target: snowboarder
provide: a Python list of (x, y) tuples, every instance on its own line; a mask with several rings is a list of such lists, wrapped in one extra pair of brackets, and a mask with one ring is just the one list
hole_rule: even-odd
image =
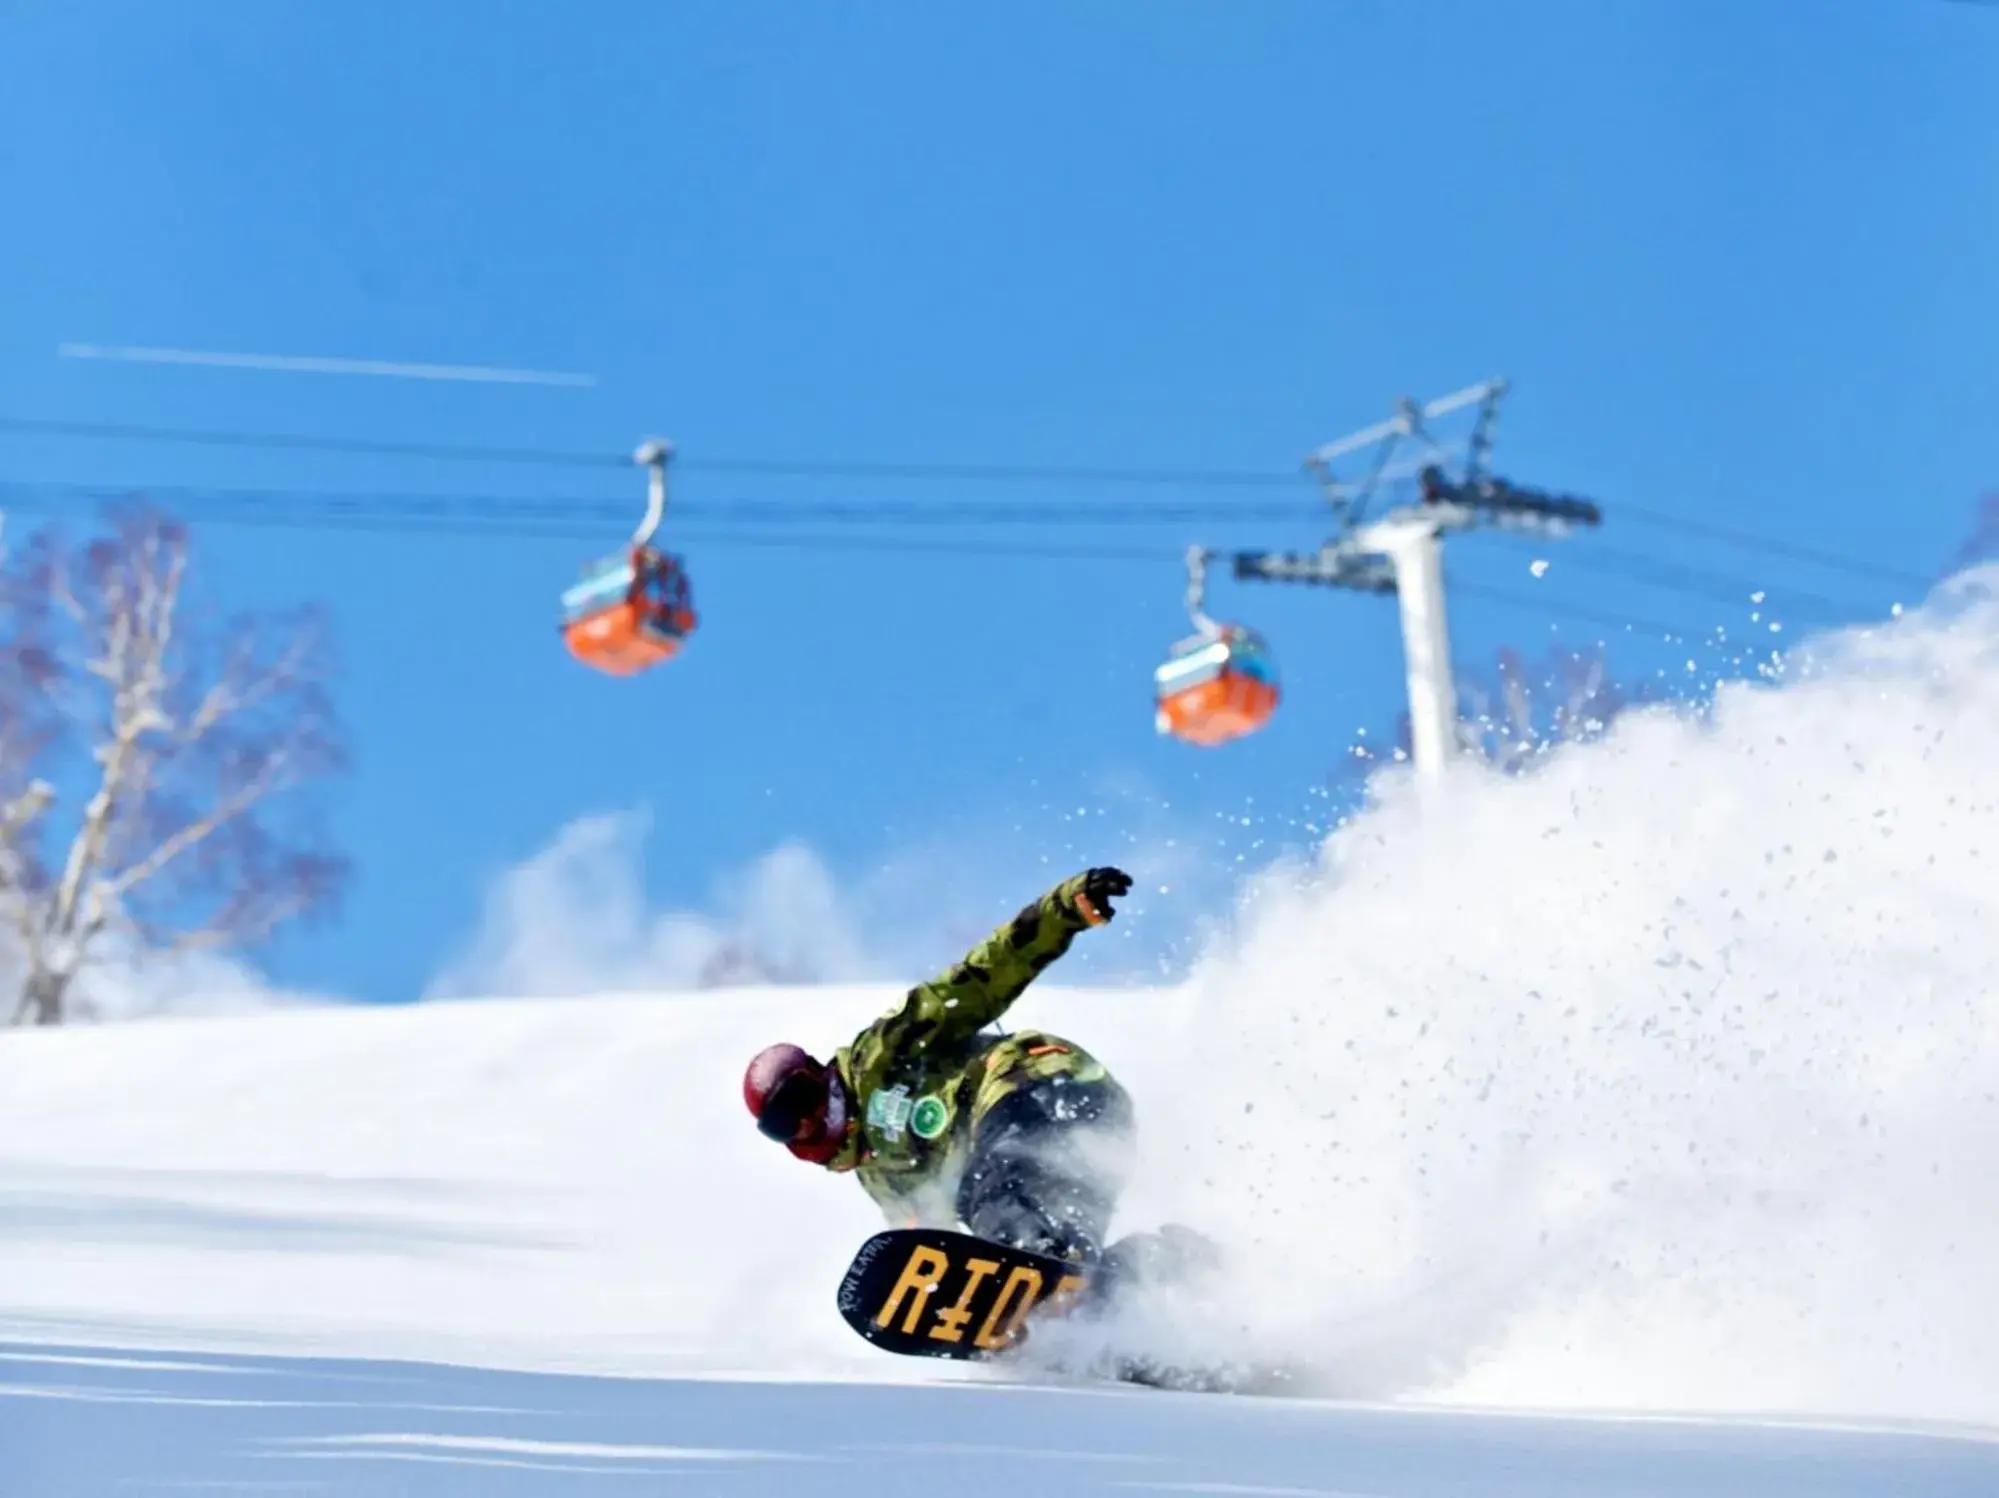
[(1105, 1260), (1105, 1234), (1134, 1156), (1133, 1109), (1127, 1093), (1100, 1062), (1069, 1040), (1034, 1029), (1002, 1034), (990, 1028), (1040, 973), (1066, 952), (1076, 934), (1113, 919), (1112, 901), (1131, 890), (1129, 875), (1104, 866), (1067, 879), (985, 940), (946, 974), (912, 989), (902, 1001), (824, 1064), (793, 1044), (771, 1045), (751, 1060), (744, 1079), (744, 1096), (760, 1130), (803, 1160), (837, 1172), (852, 1171), (894, 1225), (957, 1227), (985, 1239), (1086, 1264)]

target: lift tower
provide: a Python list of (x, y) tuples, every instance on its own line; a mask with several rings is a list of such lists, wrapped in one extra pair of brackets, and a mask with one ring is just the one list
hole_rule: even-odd
[[(1602, 521), (1594, 503), (1514, 485), (1491, 474), (1488, 466), (1498, 406), (1508, 387), (1505, 379), (1494, 379), (1420, 405), (1405, 396), (1389, 419), (1318, 448), (1305, 459), (1332, 508), (1337, 530), (1318, 551), (1309, 553), (1242, 552), (1235, 555), (1232, 568), (1237, 579), (1315, 584), (1399, 597), (1414, 764), (1424, 778), (1437, 777), (1456, 748), (1456, 706), (1442, 572), (1442, 538), (1448, 533), (1486, 526), (1555, 537)], [(1431, 423), (1465, 409), (1474, 409), (1472, 430), (1459, 459), (1431, 433)], [(1414, 479), (1414, 498), (1369, 518), (1368, 505), (1387, 486)], [(1335, 474), (1335, 461), (1373, 449), (1365, 473), (1351, 484)]]

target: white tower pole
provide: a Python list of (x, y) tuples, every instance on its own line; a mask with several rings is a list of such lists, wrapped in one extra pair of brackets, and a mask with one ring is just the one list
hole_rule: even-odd
[(1450, 649), (1441, 558), (1442, 541), (1434, 519), (1419, 512), (1393, 515), (1359, 530), (1353, 538), (1356, 546), (1388, 557), (1394, 569), (1405, 656), (1406, 687), (1411, 723), (1412, 753), (1417, 774), (1428, 781), (1439, 778), (1456, 749), (1456, 696)]

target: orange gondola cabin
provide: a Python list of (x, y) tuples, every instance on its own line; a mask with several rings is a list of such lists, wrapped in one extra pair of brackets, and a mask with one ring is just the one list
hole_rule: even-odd
[(587, 565), (580, 580), (562, 594), (562, 634), (567, 647), (579, 661), (612, 675), (629, 676), (674, 657), (696, 625), (687, 575), (679, 558), (641, 543)]
[(1244, 736), (1264, 726), (1277, 707), (1280, 694), (1275, 666), (1265, 642), (1253, 631), (1234, 625), (1212, 625), (1174, 645), (1166, 662), (1155, 670), (1156, 725), (1160, 733), (1209, 748)]
[(664, 517), (667, 499), (666, 469), (674, 448), (662, 439), (648, 439), (634, 453), (634, 462), (649, 469), (648, 500), (644, 517), (627, 548), (586, 565), (580, 580), (563, 593), (561, 632), (568, 648), (579, 661), (613, 676), (629, 676), (674, 657), (696, 625), (688, 579), (681, 559), (650, 544)]

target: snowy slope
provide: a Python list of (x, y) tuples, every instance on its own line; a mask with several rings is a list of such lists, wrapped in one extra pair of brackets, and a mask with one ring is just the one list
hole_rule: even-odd
[[(1999, 1445), (1988, 1433), (1570, 1420), (1212, 1397), (1006, 1387), (959, 1369), (891, 1360), (858, 1343), (833, 1316), (831, 1294), (851, 1245), (874, 1224), (853, 1185), (797, 1168), (747, 1127), (726, 1061), (769, 1032), (815, 1037), (875, 1011), (881, 992), (728, 993), (693, 999), (441, 1004), (400, 1011), (310, 1012), (8, 1037), (0, 1060), (0, 1488), (10, 1498), (86, 1498), (146, 1490), (537, 1497), (672, 1481), (674, 1491), (860, 1498), (886, 1490), (987, 1494), (1522, 1495), (1980, 1494), (1999, 1490)], [(1190, 995), (1051, 993), (1036, 1003), (1111, 1046), (1141, 1092), (1171, 1078), (1169, 1036)]]
[[(674, 1491), (860, 1498), (886, 1489), (983, 1494), (1520, 1495), (1984, 1494), (1999, 1489), (1999, 1444), (1987, 1430), (1595, 1420), (994, 1384), (976, 1372), (891, 1360), (858, 1343), (833, 1316), (830, 1294), (851, 1244), (873, 1224), (852, 1185), (794, 1168), (748, 1128), (721, 1060), (770, 1030), (808, 1035), (873, 1009), (883, 995), (851, 991), (317, 1012), (8, 1037), (0, 1068), (0, 1492), (11, 1498), (86, 1498), (144, 1490), (538, 1497), (672, 1480)], [(1187, 995), (1051, 993), (1041, 1000), (1086, 1032), (1119, 1038)], [(1120, 1044), (1120, 1062), (1141, 1086), (1166, 1076), (1168, 1059)]]
[(1877, 1498), (1985, 1498), (1999, 1486), (1999, 1445), (1970, 1435), (1650, 1421), (1577, 1420), (1331, 1406), (1213, 1397), (947, 1385), (604, 1379), (415, 1364), (333, 1362), (186, 1354), (130, 1356), (42, 1347), (0, 1352), (0, 1489), (11, 1498), (84, 1498), (150, 1492), (298, 1492), (358, 1498), (550, 1498), (623, 1492), (836, 1498), (915, 1492), (961, 1498), (1136, 1498), (1148, 1494), (1246, 1495), (1250, 1498), (1533, 1498), (1565, 1493), (1600, 1498)]

